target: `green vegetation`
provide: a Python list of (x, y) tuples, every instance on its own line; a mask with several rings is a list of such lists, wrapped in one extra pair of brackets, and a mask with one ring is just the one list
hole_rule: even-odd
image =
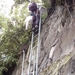
[(17, 7), (13, 10), (15, 11), (12, 11), (10, 15), (11, 17), (10, 18), (6, 18), (4, 15), (0, 15), (0, 75), (3, 75), (3, 72), (8, 72), (8, 68), (9, 70), (12, 65), (17, 63), (18, 57), (18, 53), (20, 52), (22, 45), (24, 45), (28, 43), (31, 36), (30, 30), (26, 31), (25, 30), (25, 26), (24, 21), (26, 17), (29, 13), (27, 11), (27, 7), (26, 9), (27, 3), (25, 3), (21, 5), (17, 5)]
[(42, 0), (44, 4), (45, 7), (48, 8), (51, 6), (51, 0), (47, 0), (46, 2), (46, 0)]
[(64, 56), (60, 59), (56, 61), (46, 68), (38, 75), (46, 75), (48, 74), (51, 75), (49, 74), (54, 75), (58, 75), (59, 74), (59, 70), (63, 67), (62, 66), (68, 65), (66, 64), (69, 63), (70, 59), (74, 56), (74, 52), (72, 52)]

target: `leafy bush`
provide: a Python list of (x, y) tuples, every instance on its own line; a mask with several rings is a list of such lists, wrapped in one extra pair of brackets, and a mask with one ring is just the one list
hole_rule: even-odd
[[(14, 8), (16, 9), (10, 14), (11, 18), (6, 18), (4, 15), (0, 15), (0, 75), (5, 75), (2, 73), (6, 72), (10, 71), (8, 70), (13, 66), (11, 65), (15, 65), (18, 59), (17, 56), (18, 53), (20, 52), (21, 46), (28, 42), (31, 36), (30, 30), (26, 31), (25, 30), (25, 26), (24, 21), (26, 17), (29, 13), (28, 11), (27, 13), (27, 7), (26, 9), (27, 3), (22, 4), (24, 5), (16, 5), (18, 6)], [(12, 68), (12, 70), (11, 73), (13, 70)]]

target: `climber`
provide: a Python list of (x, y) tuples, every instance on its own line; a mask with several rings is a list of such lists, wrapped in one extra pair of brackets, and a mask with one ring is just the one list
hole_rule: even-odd
[(30, 13), (31, 11), (30, 16), (33, 16), (32, 20), (33, 19), (32, 27), (32, 31), (37, 33), (38, 31), (39, 26), (40, 14), (39, 8), (38, 8), (36, 3), (34, 2), (33, 2), (28, 5), (28, 6)]

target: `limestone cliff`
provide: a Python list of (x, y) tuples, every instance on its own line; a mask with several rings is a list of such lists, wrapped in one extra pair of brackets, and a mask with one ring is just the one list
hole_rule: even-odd
[[(48, 16), (45, 22), (42, 26), (41, 35), (41, 47), (39, 57), (39, 75), (75, 75), (75, 49), (74, 51), (75, 47), (75, 33), (74, 35), (75, 31), (75, 11), (69, 11), (70, 10), (66, 7), (62, 6), (57, 6), (50, 16)], [(12, 74), (13, 75), (21, 75), (22, 58), (22, 57), (21, 55), (19, 62), (17, 66)], [(25, 64), (24, 68), (25, 74), (26, 75), (27, 71), (28, 63), (29, 53), (29, 49), (28, 51), (25, 58)], [(73, 10), (75, 9), (74, 5), (73, 7)]]

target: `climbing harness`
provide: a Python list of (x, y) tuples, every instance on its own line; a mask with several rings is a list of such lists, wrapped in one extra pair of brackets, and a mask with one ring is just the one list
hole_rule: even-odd
[[(27, 75), (38, 75), (38, 70), (39, 72), (38, 67), (38, 61), (40, 50), (40, 37), (41, 23), (41, 13), (40, 15), (40, 19), (39, 26), (39, 30), (37, 35), (34, 35), (34, 32), (32, 32), (31, 47), (30, 52), (29, 60), (28, 73)], [(40, 8), (41, 8), (41, 7), (40, 6)], [(40, 9), (39, 8), (39, 10), (40, 10)], [(37, 37), (37, 38), (36, 39), (36, 37)]]
[(22, 67), (22, 71), (21, 75), (24, 75), (24, 63), (25, 55), (25, 51), (23, 49), (23, 56)]

